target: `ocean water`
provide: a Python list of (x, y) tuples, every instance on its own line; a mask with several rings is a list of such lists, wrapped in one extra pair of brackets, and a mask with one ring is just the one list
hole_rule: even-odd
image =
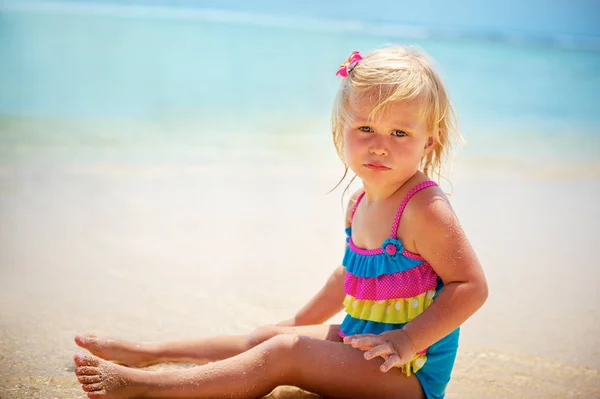
[[(549, 398), (600, 397), (600, 315), (597, 310), (600, 275), (597, 258), (600, 185), (600, 54), (594, 19), (595, 2), (584, 11), (564, 2), (537, 5), (527, 1), (513, 19), (507, 9), (492, 15), (470, 0), (457, 3), (475, 12), (394, 19), (392, 12), (381, 21), (361, 2), (334, 2), (261, 0), (252, 2), (176, 0), (48, 2), (50, 1), (0, 1), (0, 397), (5, 398), (42, 397), (83, 398), (72, 372), (73, 336), (84, 331), (148, 342), (247, 332), (256, 326), (288, 318), (316, 292), (341, 259), (344, 242), (341, 190), (325, 195), (343, 174), (329, 135), (329, 111), (339, 81), (334, 72), (352, 50), (368, 51), (388, 44), (419, 45), (435, 59), (453, 97), (467, 144), (459, 149), (451, 200), (487, 274), (491, 294), (485, 306), (465, 324), (456, 369), (447, 398)], [(565, 23), (538, 22), (556, 5)], [(463, 18), (458, 27), (448, 23), (450, 17)], [(518, 2), (509, 0), (490, 7), (507, 7)], [(530, 14), (532, 27), (526, 30), (525, 16)], [(424, 1), (412, 9), (424, 11)]]
[(129, 148), (133, 142), (142, 147), (182, 144), (180, 150), (192, 143), (204, 148), (211, 142), (214, 149), (235, 146), (230, 138), (252, 143), (257, 136), (287, 145), (300, 136), (312, 143), (328, 143), (330, 106), (339, 80), (334, 75), (337, 67), (352, 50), (368, 51), (388, 44), (409, 44), (421, 47), (436, 60), (458, 110), (462, 132), (469, 144), (462, 151), (463, 156), (480, 162), (527, 159), (536, 163), (564, 161), (594, 165), (600, 156), (600, 106), (596, 96), (600, 89), (600, 52), (587, 41), (545, 40), (527, 40), (527, 36), (476, 34), (424, 25), (418, 28), (390, 22), (372, 25), (346, 10), (335, 20), (331, 6), (322, 17), (288, 12), (285, 6), (275, 7), (279, 14), (265, 14), (266, 4), (229, 6), (222, 9), (191, 7), (194, 2), (176, 2), (170, 7), (154, 2), (55, 2), (7, 1), (0, 9), (0, 101), (2, 157), (15, 158), (24, 147), (47, 142), (110, 147)]

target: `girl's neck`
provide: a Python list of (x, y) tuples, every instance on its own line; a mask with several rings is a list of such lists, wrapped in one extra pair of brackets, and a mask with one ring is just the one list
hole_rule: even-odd
[(405, 186), (416, 179), (418, 179), (420, 174), (419, 171), (412, 176), (403, 182), (394, 182), (393, 184), (383, 185), (370, 185), (363, 181), (363, 188), (365, 192), (365, 200), (369, 203), (384, 201), (392, 197)]

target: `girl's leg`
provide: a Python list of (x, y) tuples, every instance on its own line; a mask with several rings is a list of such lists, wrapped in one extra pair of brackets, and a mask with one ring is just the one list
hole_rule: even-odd
[(361, 351), (343, 343), (285, 334), (276, 336), (237, 356), (218, 362), (180, 371), (150, 372), (128, 368), (110, 363), (93, 356), (76, 355), (75, 360), (77, 367), (76, 373), (89, 398), (122, 399), (138, 397), (201, 398), (258, 398), (267, 394), (280, 385), (292, 385), (330, 398), (388, 398), (423, 399), (424, 395), (419, 382), (415, 376), (406, 377), (397, 368), (382, 374), (379, 367), (382, 363), (382, 359), (365, 360)]
[(277, 335), (284, 334), (296, 334), (321, 339), (340, 341), (338, 334), (339, 326), (320, 325), (296, 327), (286, 327), (270, 325), (261, 327), (246, 335), (211, 337), (189, 340), (154, 343), (138, 343), (116, 339), (104, 338), (93, 335), (79, 335), (74, 338), (77, 345), (88, 350), (93, 354), (103, 359), (113, 361), (131, 367), (142, 367), (161, 362), (187, 362), (203, 364), (228, 358), (239, 354)]

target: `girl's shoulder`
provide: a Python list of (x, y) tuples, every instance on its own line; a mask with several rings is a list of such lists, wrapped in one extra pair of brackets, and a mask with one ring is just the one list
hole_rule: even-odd
[(456, 220), (456, 216), (449, 200), (447, 196), (441, 188), (436, 185), (419, 191), (412, 196), (406, 205), (401, 218), (404, 225), (412, 232), (416, 230), (437, 226), (449, 226), (453, 224), (448, 222)]
[(364, 191), (363, 189), (358, 189), (350, 196), (346, 209), (345, 223), (345, 227), (347, 228), (351, 227), (352, 218), (352, 214), (359, 198)]

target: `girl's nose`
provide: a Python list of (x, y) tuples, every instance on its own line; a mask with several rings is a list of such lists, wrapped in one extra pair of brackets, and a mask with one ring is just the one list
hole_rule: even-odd
[(374, 145), (373, 147), (372, 145), (369, 151), (371, 154), (379, 156), (385, 156), (389, 153), (388, 152), (383, 146), (378, 145)]

